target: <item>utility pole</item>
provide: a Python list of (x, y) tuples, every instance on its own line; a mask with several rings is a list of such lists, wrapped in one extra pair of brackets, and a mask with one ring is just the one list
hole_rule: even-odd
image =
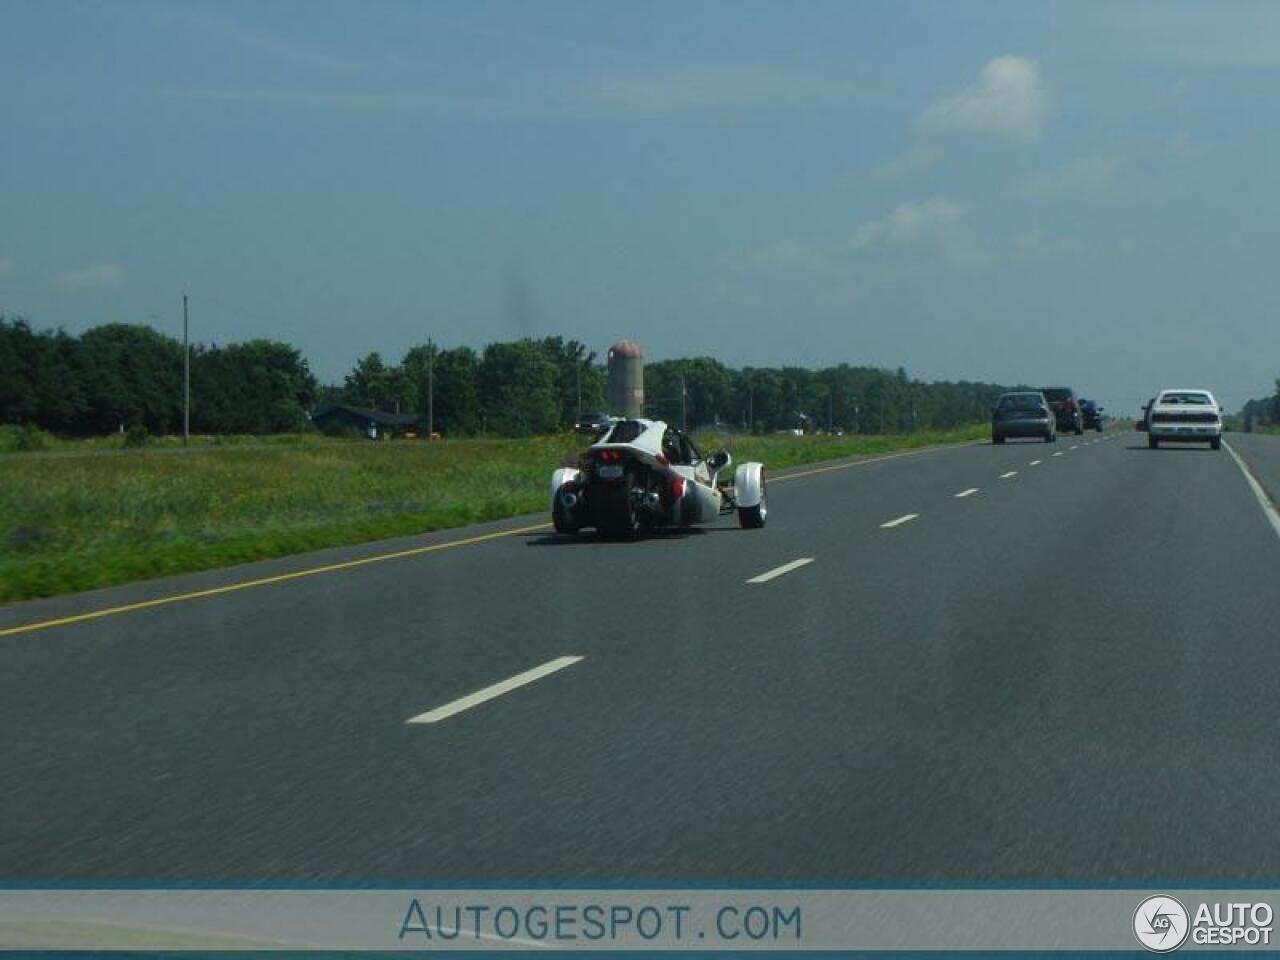
[(833, 433), (833, 401), (834, 391), (830, 391), (828, 395), (828, 434)]
[(582, 392), (581, 379), (582, 361), (579, 359), (575, 366), (576, 400), (576, 404), (575, 423), (582, 421)]
[(686, 385), (683, 373), (680, 378), (681, 390), (681, 427), (682, 431), (687, 431), (686, 396)]
[(428, 392), (427, 415), (427, 439), (431, 440), (434, 436), (434, 345), (429, 337), (427, 346), (428, 354)]
[(183, 338), (184, 354), (183, 377), (183, 439), (184, 447), (189, 444), (190, 408), (190, 364), (189, 341), (188, 298), (184, 292), (183, 299)]
[(754, 385), (752, 381), (748, 386), (748, 397), (749, 401), (748, 412), (748, 431), (754, 433)]

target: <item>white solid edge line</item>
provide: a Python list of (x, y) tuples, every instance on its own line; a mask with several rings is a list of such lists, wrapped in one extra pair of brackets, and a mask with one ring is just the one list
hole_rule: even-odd
[(794, 560), (745, 581), (749, 584), (757, 584), (767, 582), (813, 562), (815, 558), (807, 557)]
[(1258, 502), (1270, 522), (1275, 533), (1280, 537), (1280, 515), (1266, 491), (1257, 480), (1248, 465), (1230, 444), (1224, 442), (1223, 445), (1230, 454), (1244, 475)]
[(896, 527), (902, 524), (906, 523), (919, 517), (921, 515), (914, 513), (910, 513), (882, 524), (881, 527), (886, 529)]
[(969, 488), (954, 495), (955, 498), (964, 498), (970, 496), (975, 493), (979, 492), (979, 488)]
[(435, 723), (491, 700), (583, 660), (583, 656), (562, 656), (429, 711), (410, 718), (406, 723)]
[(1000, 476), (1000, 479), (1007, 479), (1017, 475), (1018, 471), (1008, 471)]

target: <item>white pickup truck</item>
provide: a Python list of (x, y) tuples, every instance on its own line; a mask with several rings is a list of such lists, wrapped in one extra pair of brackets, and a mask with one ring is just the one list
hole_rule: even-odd
[(1212, 393), (1203, 389), (1165, 389), (1160, 392), (1150, 407), (1148, 423), (1148, 446), (1154, 450), (1162, 442), (1208, 442), (1214, 450), (1220, 449), (1222, 430), (1222, 412)]

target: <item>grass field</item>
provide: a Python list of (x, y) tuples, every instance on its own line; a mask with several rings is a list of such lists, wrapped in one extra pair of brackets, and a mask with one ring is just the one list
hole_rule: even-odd
[[(525, 440), (471, 439), (377, 443), (310, 438), (219, 445), (196, 438), (187, 452), (163, 443), (152, 449), (117, 453), (98, 442), (60, 442), (48, 452), (0, 456), (0, 603), (52, 595), (321, 548), (447, 528), (545, 510), (547, 481), (553, 467), (582, 449), (582, 438), (569, 435)], [(725, 445), (737, 460), (760, 459), (771, 469), (822, 460), (975, 439), (986, 434), (985, 424), (947, 432), (924, 431), (902, 436), (814, 437), (775, 436), (699, 437), (703, 450)]]
[[(89, 438), (73, 439), (62, 438), (39, 429), (0, 424), (0, 455), (15, 453), (83, 454), (133, 451), (140, 447), (150, 450), (178, 450), (184, 447), (182, 437), (176, 435), (150, 436), (143, 433), (140, 443), (131, 443), (129, 435), (122, 432)], [(210, 447), (220, 448), (230, 446), (298, 446), (320, 438), (322, 434), (313, 433), (290, 433), (267, 436), (235, 435), (194, 435), (190, 437), (189, 447), (199, 449)]]

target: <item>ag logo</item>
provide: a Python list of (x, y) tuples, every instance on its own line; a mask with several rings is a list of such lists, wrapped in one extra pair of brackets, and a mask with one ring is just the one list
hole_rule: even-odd
[(1184, 906), (1175, 898), (1158, 894), (1145, 900), (1138, 906), (1133, 918), (1133, 930), (1138, 941), (1149, 950), (1162, 953), (1174, 950), (1183, 944), (1189, 932), (1189, 916)]

